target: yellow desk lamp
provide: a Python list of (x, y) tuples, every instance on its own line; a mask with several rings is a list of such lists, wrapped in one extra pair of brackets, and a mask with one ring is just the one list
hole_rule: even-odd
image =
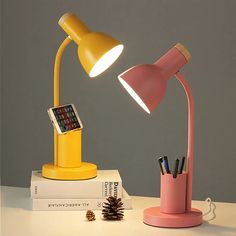
[[(123, 45), (117, 40), (106, 34), (98, 32), (91, 32), (85, 24), (75, 15), (71, 13), (65, 13), (60, 19), (58, 23), (69, 36), (63, 41), (58, 50), (56, 55), (54, 69), (54, 107), (59, 106), (59, 78), (61, 58), (64, 50), (72, 40), (78, 45), (78, 56), (83, 67), (90, 77), (94, 77), (100, 74), (113, 64), (120, 55), (123, 49)], [(54, 163), (44, 164), (42, 168), (42, 174), (45, 178), (64, 180), (79, 180), (92, 178), (97, 176), (97, 165), (90, 163), (82, 162), (81, 152), (82, 152), (81, 142), (82, 134), (82, 129), (66, 133), (67, 134), (58, 134), (54, 128)]]

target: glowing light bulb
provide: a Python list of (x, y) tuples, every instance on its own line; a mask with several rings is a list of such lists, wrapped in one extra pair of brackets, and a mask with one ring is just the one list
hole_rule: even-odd
[(118, 76), (119, 81), (120, 81), (123, 86), (127, 91), (140, 106), (149, 114), (150, 114), (150, 110), (148, 108), (142, 100), (138, 95), (130, 86), (127, 82), (120, 77)]
[(90, 77), (94, 77), (102, 73), (103, 72), (113, 64), (120, 55), (123, 50), (124, 46), (123, 45), (120, 45), (116, 46), (104, 54), (97, 62), (93, 67), (90, 72), (89, 75)]

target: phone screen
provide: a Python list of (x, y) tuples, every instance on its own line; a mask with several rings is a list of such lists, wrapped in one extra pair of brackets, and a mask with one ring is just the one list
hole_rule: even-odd
[(71, 105), (67, 105), (63, 106), (57, 107), (52, 108), (52, 111), (56, 119), (56, 121), (62, 133), (67, 132), (72, 130), (81, 128), (82, 125), (80, 123), (77, 117), (77, 114), (73, 106)]

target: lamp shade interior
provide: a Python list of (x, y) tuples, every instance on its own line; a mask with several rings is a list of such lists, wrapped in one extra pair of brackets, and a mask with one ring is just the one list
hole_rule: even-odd
[(139, 96), (132, 88), (127, 82), (120, 77), (118, 75), (118, 78), (121, 83), (126, 90), (137, 103), (149, 114), (150, 114), (150, 110), (148, 108)]
[(107, 52), (102, 56), (101, 57), (94, 65), (91, 70), (89, 74), (90, 77), (95, 77), (102, 73), (103, 72), (108, 68), (115, 62), (122, 52), (124, 47), (122, 44), (121, 44), (114, 47)]
[(87, 73), (90, 77), (94, 77), (102, 73), (103, 72), (115, 62), (120, 55), (123, 50), (123, 46), (120, 42), (108, 35), (103, 33), (97, 32), (93, 32), (86, 35), (82, 38), (78, 47), (78, 55), (81, 63), (83, 67)]
[(161, 101), (165, 94), (167, 83), (166, 79), (162, 75), (161, 70), (156, 66), (152, 64), (141, 64), (143, 65), (138, 65), (131, 68), (119, 75), (118, 78), (121, 83), (127, 91), (135, 100), (147, 113), (151, 113)]

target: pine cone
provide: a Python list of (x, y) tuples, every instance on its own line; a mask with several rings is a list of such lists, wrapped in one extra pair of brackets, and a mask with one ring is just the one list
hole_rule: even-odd
[(124, 214), (123, 209), (124, 211), (122, 200), (121, 202), (121, 198), (118, 198), (110, 196), (107, 199), (108, 202), (104, 202), (103, 204), (103, 208), (102, 213), (105, 220), (122, 220), (124, 215), (123, 212)]
[(89, 209), (86, 213), (86, 218), (89, 220), (87, 221), (92, 221), (96, 220), (94, 212), (90, 210)]

